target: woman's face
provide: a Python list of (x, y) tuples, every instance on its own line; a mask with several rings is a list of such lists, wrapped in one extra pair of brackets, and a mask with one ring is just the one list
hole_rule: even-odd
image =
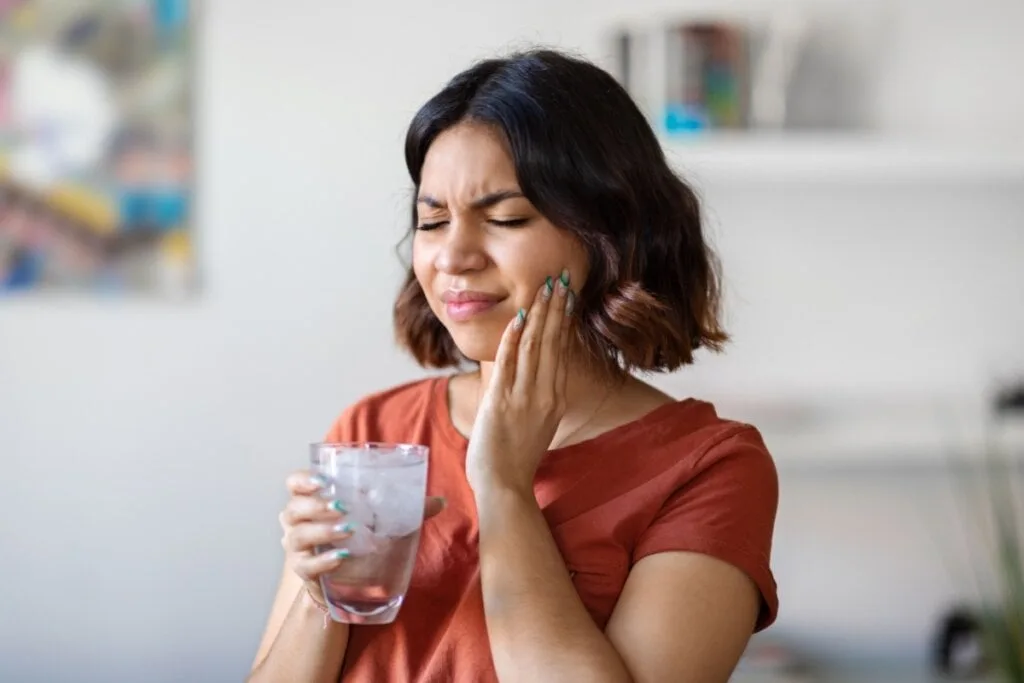
[(413, 242), (413, 269), (431, 308), (452, 336), (461, 353), (474, 361), (493, 361), (503, 330), (521, 307), (529, 311), (536, 294), (548, 276), (556, 278), (564, 268), (569, 270), (572, 290), (579, 291), (587, 275), (586, 252), (572, 233), (557, 228), (544, 218), (520, 192), (513, 163), (501, 136), (486, 126), (469, 122), (456, 125), (439, 135), (428, 150), (423, 166), (417, 205), (417, 227)]

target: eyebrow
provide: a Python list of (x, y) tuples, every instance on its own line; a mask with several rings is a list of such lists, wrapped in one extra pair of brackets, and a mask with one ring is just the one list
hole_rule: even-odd
[[(492, 192), (475, 199), (470, 203), (470, 207), (474, 209), (479, 209), (491, 207), (505, 200), (516, 198), (523, 198), (524, 196), (519, 190), (501, 190)], [(417, 199), (417, 204), (424, 204), (432, 208), (443, 209), (447, 208), (445, 203), (428, 194), (422, 194)]]

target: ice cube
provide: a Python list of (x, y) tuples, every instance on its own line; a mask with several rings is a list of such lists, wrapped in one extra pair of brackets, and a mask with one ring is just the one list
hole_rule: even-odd
[(377, 545), (375, 534), (368, 529), (365, 525), (357, 523), (351, 536), (344, 541), (341, 547), (347, 548), (353, 557), (357, 557), (371, 554), (377, 551)]
[[(335, 494), (348, 508), (350, 521), (363, 524), (370, 533), (379, 537), (390, 536), (405, 536), (421, 526), (424, 500), (424, 478), (425, 462), (419, 466), (409, 466), (396, 454), (382, 453), (377, 466), (359, 467), (337, 467)], [(394, 466), (384, 465), (390, 462), (388, 455), (394, 455)]]
[(395, 480), (381, 486), (376, 490), (374, 509), (376, 520), (374, 531), (381, 536), (397, 537), (406, 535), (414, 531), (421, 525), (424, 501), (422, 485)]

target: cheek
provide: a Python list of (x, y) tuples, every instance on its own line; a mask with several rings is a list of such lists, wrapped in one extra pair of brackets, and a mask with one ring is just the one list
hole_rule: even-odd
[(587, 269), (587, 259), (585, 247), (570, 233), (551, 226), (546, 226), (536, 233), (523, 235), (523, 239), (517, 241), (505, 260), (507, 265), (514, 268), (517, 279), (532, 282), (542, 283), (546, 276), (558, 276), (563, 268), (568, 268), (574, 280), (585, 277)]
[(414, 239), (412, 253), (412, 264), (413, 272), (417, 280), (424, 292), (433, 309), (434, 306), (434, 293), (432, 287), (435, 273), (434, 262), (434, 258), (428, 245), (423, 244)]
[(572, 288), (578, 291), (583, 285), (589, 273), (589, 261), (586, 249), (575, 237), (567, 233), (560, 233), (558, 245), (552, 248), (558, 261), (555, 265), (558, 273), (563, 268), (569, 268)]

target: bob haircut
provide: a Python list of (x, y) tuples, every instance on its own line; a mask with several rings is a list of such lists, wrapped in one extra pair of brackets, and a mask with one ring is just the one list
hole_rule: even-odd
[[(693, 190), (671, 170), (652, 128), (628, 94), (610, 74), (586, 61), (551, 50), (533, 50), (479, 62), (453, 78), (416, 113), (408, 129), (405, 144), (406, 165), (415, 188), (409, 237), (415, 229), (416, 203), (426, 152), (439, 134), (465, 120), (489, 125), (504, 136), (523, 194), (552, 224), (575, 235), (588, 254), (590, 272), (576, 303), (576, 333), (591, 363), (619, 377), (630, 371), (667, 372), (691, 363), (698, 347), (719, 351), (728, 338), (719, 321), (720, 291), (717, 259), (705, 240), (699, 200)], [(429, 304), (410, 266), (393, 308), (396, 339), (423, 367), (457, 367), (466, 360)]]

